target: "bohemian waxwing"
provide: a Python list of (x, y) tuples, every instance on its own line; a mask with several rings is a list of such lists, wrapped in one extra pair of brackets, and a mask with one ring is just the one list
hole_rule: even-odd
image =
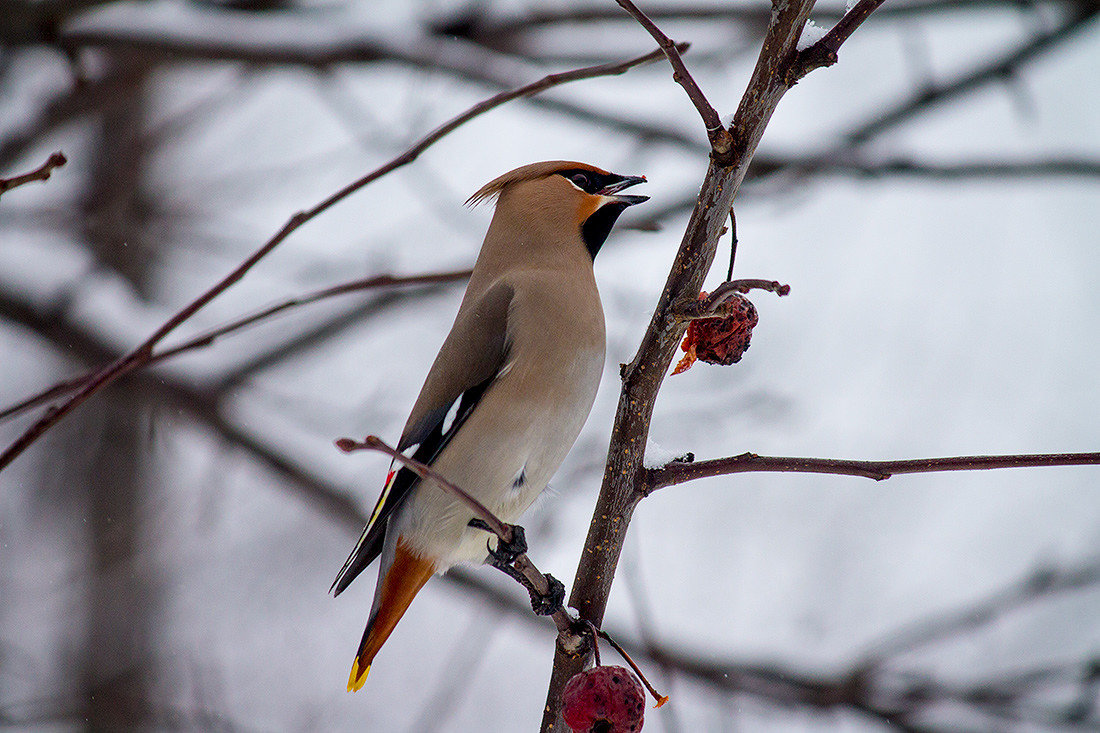
[[(578, 162), (550, 161), (523, 166), (488, 183), (468, 200), (469, 205), (497, 196), (496, 209), (451, 330), (429, 372), (397, 446), (402, 451), (415, 447), (413, 455), (471, 494), (505, 522), (514, 523), (546, 486), (573, 444), (592, 407), (603, 368), (605, 349), (604, 316), (593, 273), (593, 260), (622, 210), (649, 197), (618, 194), (645, 177), (621, 176)], [(349, 677), (348, 691), (361, 689), (373, 659), (421, 587), (431, 576), (464, 561), (485, 561), (488, 533), (467, 526), (474, 515), (463, 502), (404, 468), (394, 471), (393, 467), (364, 532), (332, 585), (337, 596), (377, 557), (381, 557), (379, 577), (369, 619)]]

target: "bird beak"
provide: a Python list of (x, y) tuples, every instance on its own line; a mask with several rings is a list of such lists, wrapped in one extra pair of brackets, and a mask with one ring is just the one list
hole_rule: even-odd
[(597, 195), (605, 196), (617, 202), (629, 205), (639, 204), (648, 200), (649, 196), (627, 195), (616, 195), (618, 192), (635, 185), (646, 182), (645, 176), (624, 176), (621, 180), (608, 185), (596, 192)]

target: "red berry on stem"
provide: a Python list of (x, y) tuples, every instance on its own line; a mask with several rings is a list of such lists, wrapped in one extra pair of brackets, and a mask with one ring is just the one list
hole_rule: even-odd
[(570, 679), (562, 694), (562, 716), (574, 733), (634, 733), (642, 729), (645, 704), (645, 692), (637, 677), (627, 668), (616, 666), (597, 666), (579, 673)]
[(681, 373), (691, 367), (697, 359), (711, 364), (728, 365), (738, 362), (749, 346), (752, 330), (758, 321), (758, 314), (752, 303), (741, 294), (735, 294), (720, 306), (715, 317), (695, 320), (690, 323), (680, 348), (686, 353), (671, 374)]

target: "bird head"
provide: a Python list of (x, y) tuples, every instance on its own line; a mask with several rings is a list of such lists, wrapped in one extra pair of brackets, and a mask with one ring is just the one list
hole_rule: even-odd
[(523, 166), (501, 176), (484, 186), (467, 201), (468, 206), (498, 197), (498, 212), (504, 207), (514, 208), (534, 224), (545, 222), (555, 226), (575, 227), (593, 259), (606, 239), (619, 215), (628, 207), (648, 200), (648, 196), (626, 195), (619, 193), (627, 188), (646, 181), (645, 176), (625, 176), (609, 172), (588, 164), (570, 161), (549, 161)]

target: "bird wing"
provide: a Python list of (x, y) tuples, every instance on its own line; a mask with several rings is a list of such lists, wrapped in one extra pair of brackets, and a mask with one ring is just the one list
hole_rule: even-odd
[[(465, 303), (433, 364), (407, 422), (397, 448), (403, 451), (415, 445), (414, 459), (430, 465), (462, 426), (489, 386), (505, 366), (508, 353), (508, 311), (515, 292), (508, 283), (497, 281), (480, 297)], [(392, 466), (387, 481), (359, 540), (337, 576), (330, 590), (337, 596), (382, 552), (388, 520), (403, 503), (419, 479), (412, 471), (403, 467), (395, 471)], [(458, 402), (451, 424), (445, 425), (447, 416)]]

